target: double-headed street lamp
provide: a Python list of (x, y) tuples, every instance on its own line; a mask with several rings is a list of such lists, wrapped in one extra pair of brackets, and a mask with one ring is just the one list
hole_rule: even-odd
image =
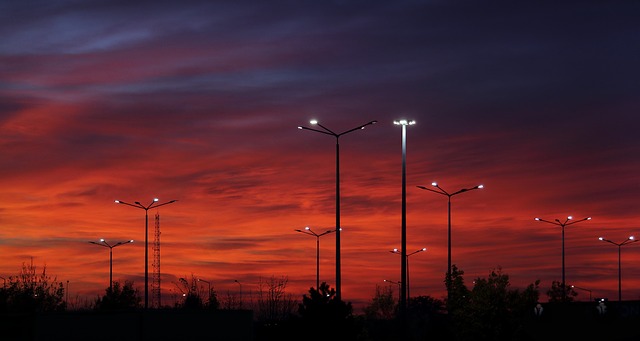
[(565, 272), (565, 241), (564, 243), (565, 237), (565, 227), (574, 224), (584, 221), (591, 220), (591, 217), (587, 217), (579, 220), (572, 220), (573, 218), (572, 216), (568, 216), (564, 222), (562, 222), (558, 219), (555, 219), (555, 221), (550, 221), (546, 220), (536, 217), (535, 220), (561, 226), (562, 230), (562, 281), (561, 285), (562, 289), (562, 298), (563, 302), (566, 301)]
[(602, 237), (599, 237), (599, 240), (610, 243), (617, 246), (618, 248), (618, 301), (622, 301), (621, 290), (621, 247), (632, 243), (640, 241), (635, 239), (634, 236), (630, 236), (624, 241), (620, 243), (616, 243), (610, 240), (606, 239)]
[(452, 299), (451, 298), (451, 283), (452, 261), (451, 257), (452, 253), (451, 240), (452, 233), (451, 224), (451, 198), (456, 195), (467, 192), (472, 190), (481, 189), (485, 186), (481, 184), (470, 188), (464, 188), (452, 193), (448, 192), (439, 186), (437, 182), (432, 182), (432, 186), (437, 189), (428, 188), (424, 186), (417, 186), (418, 188), (440, 194), (448, 197), (448, 264), (446, 276), (447, 296), (448, 300)]
[[(426, 246), (425, 248), (420, 249), (408, 254), (407, 253), (405, 257), (406, 265), (406, 278), (405, 278), (407, 294), (407, 302), (410, 298), (410, 291), (409, 270), (409, 256), (410, 256), (417, 253), (422, 252), (427, 250)], [(396, 248), (388, 252), (400, 255), (403, 253)]]
[(110, 244), (104, 239), (100, 239), (100, 242), (90, 241), (89, 242), (89, 243), (109, 248), (110, 256), (109, 260), (110, 268), (109, 287), (112, 291), (113, 286), (112, 273), (112, 260), (113, 248), (114, 248), (118, 246), (135, 242), (132, 240), (118, 242), (115, 244)]
[(148, 246), (148, 209), (155, 208), (176, 202), (178, 200), (172, 200), (164, 203), (158, 204), (157, 203), (160, 199), (154, 198), (150, 204), (146, 206), (137, 201), (133, 204), (128, 203), (120, 200), (115, 200), (115, 203), (127, 205), (135, 208), (139, 208), (145, 210), (145, 310), (148, 309)]
[(332, 136), (336, 138), (336, 231), (336, 298), (341, 301), (341, 267), (340, 244), (340, 233), (341, 229), (340, 222), (340, 193), (339, 158), (339, 138), (344, 135), (354, 131), (363, 129), (367, 126), (377, 123), (376, 119), (367, 123), (340, 133), (336, 133), (328, 128), (322, 125), (316, 120), (311, 120), (309, 124), (317, 125), (323, 129), (323, 130), (316, 129), (303, 126), (299, 126), (298, 129), (308, 130)]
[(294, 231), (313, 236), (316, 238), (316, 289), (319, 290), (319, 240), (321, 236), (336, 232), (336, 230), (328, 230), (319, 234), (315, 232), (309, 227), (305, 227), (305, 229), (303, 230), (297, 229)]

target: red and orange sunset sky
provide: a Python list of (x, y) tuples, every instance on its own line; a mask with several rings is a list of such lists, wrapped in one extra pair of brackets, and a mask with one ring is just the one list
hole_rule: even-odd
[[(70, 298), (92, 300), (103, 294), (109, 280), (109, 250), (89, 243), (103, 238), (112, 243), (133, 239), (135, 243), (113, 248), (113, 279), (131, 280), (144, 292), (144, 210), (116, 204), (114, 200), (149, 204), (153, 198), (178, 201), (149, 211), (151, 245), (155, 213), (160, 213), (162, 300), (176, 294), (179, 277), (205, 279), (221, 295), (242, 289), (246, 296), (257, 290), (261, 279), (287, 277), (287, 292), (300, 299), (316, 282), (316, 239), (294, 231), (308, 226), (318, 233), (335, 228), (335, 137), (296, 128), (314, 119), (338, 133), (374, 120), (378, 123), (340, 137), (340, 167), (342, 299), (358, 308), (369, 303), (384, 280), (400, 281), (400, 258), (388, 251), (401, 246), (402, 190), (401, 130), (393, 120), (416, 120), (407, 130), (406, 177), (407, 253), (426, 247), (428, 251), (410, 256), (410, 294), (444, 299), (447, 262), (447, 197), (419, 189), (436, 181), (448, 192), (483, 184), (485, 188), (452, 197), (452, 262), (463, 271), (466, 285), (500, 267), (510, 278), (512, 288), (523, 288), (539, 279), (543, 301), (553, 281), (561, 281), (562, 228), (533, 219), (593, 218), (565, 228), (566, 283), (591, 290), (594, 297), (618, 298), (618, 247), (598, 240), (601, 236), (619, 243), (639, 233), (640, 180), (638, 21), (640, 6), (636, 1), (515, 1), (67, 1), (4, 1), (0, 9), (0, 277), (16, 276), (26, 262), (68, 284)], [(622, 299), (640, 299), (640, 242), (621, 247)], [(320, 238), (320, 281), (335, 287), (335, 233)], [(577, 300), (588, 300), (589, 293), (578, 291)]]

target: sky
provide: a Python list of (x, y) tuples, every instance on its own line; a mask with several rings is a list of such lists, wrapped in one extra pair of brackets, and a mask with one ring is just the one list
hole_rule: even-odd
[[(317, 238), (294, 231), (308, 227), (318, 233), (336, 228), (336, 144), (339, 140), (341, 294), (358, 312), (373, 299), (377, 288), (401, 279), (401, 257), (388, 251), (401, 247), (402, 216), (406, 217), (406, 253), (426, 247), (426, 251), (409, 256), (409, 293), (444, 299), (448, 246), (447, 196), (419, 189), (435, 181), (449, 193), (482, 184), (484, 188), (451, 197), (451, 262), (463, 271), (466, 286), (498, 269), (509, 276), (512, 289), (522, 289), (539, 279), (543, 302), (553, 281), (561, 281), (563, 249), (567, 284), (579, 287), (577, 300), (618, 296), (618, 269), (622, 270), (622, 295), (625, 300), (640, 299), (640, 244), (617, 246), (597, 240), (600, 236), (619, 243), (640, 232), (638, 221), (640, 198), (639, 84), (640, 4), (635, 1), (122, 1), (26, 1), (0, 2), (0, 276), (8, 278), (30, 263), (66, 285), (73, 300), (96, 299), (109, 285), (109, 249), (88, 243), (103, 238), (112, 244), (131, 239), (135, 242), (113, 248), (113, 280), (131, 280), (144, 293), (145, 215), (148, 211), (149, 275), (151, 279), (156, 213), (160, 218), (160, 271), (164, 302), (179, 294), (179, 278), (201, 278), (222, 296), (243, 292), (247, 301), (269, 279), (286, 279), (286, 291), (299, 299), (316, 283), (316, 263), (319, 259), (319, 280), (335, 288), (336, 233)], [(376, 120), (376, 124), (336, 137), (298, 128), (314, 119), (337, 134)], [(402, 212), (403, 172), (402, 128), (392, 123), (403, 118), (417, 123), (406, 128), (405, 175), (406, 210)], [(155, 197), (159, 203), (178, 201), (146, 211), (114, 202), (151, 204)], [(563, 228), (533, 219), (564, 220), (592, 218)]]

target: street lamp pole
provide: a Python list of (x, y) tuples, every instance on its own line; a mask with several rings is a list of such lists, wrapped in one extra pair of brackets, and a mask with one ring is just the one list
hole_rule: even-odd
[(573, 285), (570, 286), (573, 288), (574, 288), (582, 290), (589, 292), (589, 301), (593, 300), (592, 299), (592, 291), (588, 289), (583, 288)]
[(177, 202), (177, 200), (172, 200), (164, 203), (158, 204), (156, 203), (160, 200), (158, 198), (154, 198), (150, 204), (146, 206), (142, 205), (138, 200), (133, 204), (128, 203), (120, 200), (115, 200), (115, 203), (122, 204), (136, 208), (139, 208), (145, 210), (145, 306), (145, 310), (148, 309), (148, 260), (148, 209), (155, 208)]
[(239, 291), (240, 289), (239, 293), (240, 307), (241, 309), (242, 307), (242, 285), (237, 279), (233, 281), (239, 284)]
[(108, 243), (105, 239), (100, 239), (100, 242), (90, 241), (89, 242), (89, 243), (109, 248), (110, 256), (109, 260), (110, 268), (109, 287), (112, 291), (113, 287), (112, 272), (112, 258), (113, 248), (117, 247), (118, 246), (130, 243), (133, 243), (133, 240), (130, 240), (121, 242), (117, 242), (117, 243), (112, 245)]
[(208, 284), (208, 300), (210, 303), (211, 299), (211, 286), (210, 282), (202, 279), (198, 278), (198, 281), (204, 282)]
[(407, 278), (406, 257), (406, 189), (406, 128), (407, 126), (416, 124), (415, 120), (408, 121), (403, 119), (403, 120), (394, 121), (393, 124), (402, 126), (402, 204), (401, 227), (401, 277), (403, 280), (401, 283), (401, 291), (402, 293), (400, 303), (400, 314), (404, 322), (405, 317), (405, 313), (407, 306), (407, 284), (405, 279)]
[[(410, 275), (409, 268), (409, 256), (410, 256), (417, 253), (422, 252), (427, 250), (426, 246), (425, 248), (420, 249), (406, 255), (406, 280), (407, 300), (411, 299), (410, 298), (410, 288), (409, 273)], [(401, 255), (401, 252), (396, 248), (388, 252)]]
[(470, 188), (464, 188), (452, 193), (447, 192), (443, 188), (439, 186), (437, 182), (432, 182), (432, 186), (436, 188), (436, 190), (422, 186), (417, 186), (418, 188), (440, 194), (448, 197), (448, 265), (446, 277), (447, 295), (447, 299), (450, 300), (451, 298), (451, 288), (452, 256), (452, 248), (451, 239), (452, 234), (451, 223), (451, 198), (456, 195), (467, 192), (472, 190), (481, 189), (485, 186), (481, 184)]
[(400, 290), (401, 282), (398, 282), (390, 280), (385, 279), (382, 281), (392, 283), (397, 285), (398, 287), (398, 297), (400, 300)]
[(635, 242), (640, 241), (635, 239), (634, 236), (630, 236), (624, 241), (620, 243), (616, 243), (610, 240), (606, 239), (602, 237), (599, 237), (599, 240), (607, 242), (617, 246), (618, 248), (618, 301), (620, 302), (622, 301), (621, 292), (621, 247)]
[(566, 220), (562, 223), (558, 218), (553, 221), (546, 220), (536, 217), (535, 220), (561, 226), (562, 230), (562, 281), (561, 285), (562, 289), (562, 298), (563, 302), (566, 301), (565, 270), (565, 227), (580, 222), (584, 221), (591, 220), (591, 217), (587, 217), (579, 220), (572, 220), (573, 218), (572, 216), (568, 216)]
[(339, 139), (341, 136), (357, 130), (361, 130), (370, 125), (377, 123), (376, 119), (367, 123), (340, 133), (336, 133), (328, 128), (322, 125), (316, 120), (311, 120), (309, 124), (317, 125), (323, 129), (323, 130), (302, 126), (298, 126), (298, 129), (308, 130), (332, 136), (334, 136), (336, 140), (336, 298), (341, 301), (341, 267), (340, 244), (340, 233), (341, 229), (340, 222), (340, 183), (339, 160)]
[(305, 230), (296, 229), (295, 231), (316, 237), (316, 289), (319, 290), (319, 240), (321, 236), (331, 233), (336, 232), (336, 230), (328, 230), (322, 233), (318, 234), (312, 230), (311, 229), (310, 227), (305, 227)]

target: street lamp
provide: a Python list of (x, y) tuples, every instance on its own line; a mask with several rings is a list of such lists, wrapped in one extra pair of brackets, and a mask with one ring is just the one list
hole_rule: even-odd
[(472, 190), (481, 189), (485, 186), (481, 184), (470, 188), (464, 188), (452, 193), (447, 192), (443, 188), (439, 186), (437, 182), (432, 182), (432, 186), (436, 188), (435, 190), (424, 186), (417, 186), (418, 188), (440, 194), (448, 197), (448, 265), (446, 277), (447, 295), (448, 300), (452, 299), (451, 298), (451, 280), (452, 262), (451, 257), (452, 253), (451, 240), (452, 233), (451, 224), (451, 198), (456, 195), (467, 192)]
[(620, 243), (616, 243), (610, 240), (606, 239), (602, 237), (599, 237), (599, 240), (607, 242), (612, 244), (618, 246), (618, 300), (621, 301), (621, 247), (625, 245), (626, 245), (640, 241), (635, 239), (634, 236), (630, 236), (624, 241)]
[(158, 198), (154, 198), (150, 204), (146, 206), (142, 205), (138, 200), (133, 204), (128, 203), (120, 200), (115, 200), (115, 203), (127, 205), (132, 207), (139, 208), (145, 210), (145, 306), (145, 310), (148, 309), (148, 246), (148, 210), (152, 208), (156, 208), (168, 204), (174, 203), (178, 200), (173, 200), (160, 204), (156, 204), (159, 200)]
[(211, 286), (210, 282), (199, 278), (198, 279), (199, 282), (203, 282), (207, 283), (208, 287), (208, 300), (210, 303), (211, 299)]
[(240, 307), (241, 309), (242, 307), (242, 285), (237, 279), (233, 281), (239, 284), (239, 291), (240, 289), (239, 293)]
[[(403, 119), (403, 120), (394, 121), (393, 124), (402, 126), (402, 199), (401, 232), (402, 259), (401, 260), (401, 279), (407, 279), (407, 271), (405, 259), (406, 259), (406, 128), (407, 126), (416, 124), (415, 120), (408, 121)], [(400, 301), (400, 315), (403, 322), (405, 321), (405, 316), (407, 296), (407, 285), (404, 280), (401, 283), (401, 291), (402, 293)]]
[(109, 248), (110, 256), (109, 262), (110, 266), (109, 288), (112, 290), (113, 286), (111, 285), (113, 284), (112, 277), (112, 258), (113, 248), (117, 247), (118, 246), (130, 243), (133, 243), (133, 240), (130, 240), (121, 242), (117, 242), (117, 243), (112, 245), (108, 243), (105, 239), (100, 239), (100, 242), (90, 241), (89, 242), (89, 243)]
[(383, 279), (385, 280), (382, 281), (392, 283), (392, 284), (396, 284), (398, 287), (398, 296), (400, 300), (400, 290), (401, 282), (398, 281), (398, 282), (390, 280)]
[(562, 223), (559, 219), (555, 219), (555, 221), (550, 221), (546, 220), (536, 217), (535, 220), (561, 226), (562, 230), (562, 281), (561, 285), (562, 289), (562, 300), (566, 302), (565, 271), (565, 241), (564, 243), (565, 235), (565, 227), (582, 221), (591, 220), (591, 217), (587, 217), (579, 220), (572, 221), (573, 217), (569, 215), (566, 220)]
[(363, 129), (367, 126), (377, 123), (376, 119), (367, 123), (340, 133), (336, 133), (328, 128), (322, 125), (316, 120), (311, 120), (309, 124), (317, 125), (323, 129), (323, 130), (302, 126), (298, 126), (298, 129), (308, 130), (332, 136), (336, 138), (336, 231), (336, 298), (341, 301), (341, 267), (340, 244), (340, 233), (341, 229), (340, 224), (340, 193), (339, 158), (339, 138), (344, 135), (354, 131)]
[[(410, 256), (417, 253), (422, 252), (427, 250), (427, 248), (422, 248), (406, 255), (406, 280), (407, 300), (411, 299), (410, 298), (410, 294), (409, 267), (409, 256)], [(403, 253), (396, 248), (388, 252), (400, 255)]]
[(573, 285), (570, 286), (573, 288), (583, 290), (589, 292), (589, 301), (593, 300), (592, 299), (592, 291), (588, 289), (583, 288)]
[(319, 234), (315, 232), (309, 227), (305, 227), (305, 230), (296, 229), (295, 231), (316, 237), (316, 289), (319, 290), (319, 240), (321, 236), (331, 233), (336, 232), (336, 230), (328, 230)]

